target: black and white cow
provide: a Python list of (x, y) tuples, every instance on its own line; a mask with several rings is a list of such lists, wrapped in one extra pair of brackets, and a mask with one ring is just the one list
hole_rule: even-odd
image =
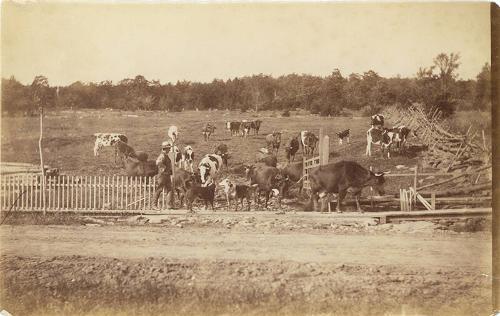
[(240, 133), (242, 137), (246, 137), (248, 136), (251, 129), (252, 124), (253, 123), (246, 120), (243, 120), (240, 125)]
[[(124, 134), (118, 133), (95, 133), (94, 136), (96, 137), (94, 149), (94, 156), (98, 156), (100, 151), (103, 147), (109, 147), (113, 146), (118, 142), (120, 141), (124, 143), (128, 143), (128, 139)], [(118, 151), (116, 147), (115, 148), (115, 161), (118, 155)]]
[(304, 156), (308, 156), (313, 155), (317, 144), (319, 140), (317, 136), (313, 133), (308, 131), (301, 131), (300, 135), (300, 143), (302, 148), (302, 152)]
[(346, 139), (348, 144), (349, 142), (350, 144), (350, 129), (347, 129), (336, 133), (339, 139), (339, 144), (341, 145), (343, 144), (343, 140)]
[(188, 166), (191, 172), (193, 172), (194, 155), (194, 151), (192, 147), (190, 145), (183, 147), (182, 158), (182, 162), (184, 170), (188, 170)]
[(381, 146), (382, 156), (384, 156), (384, 150), (388, 149), (387, 150), (387, 158), (390, 158), (390, 152), (391, 146), (393, 142), (394, 136), (395, 133), (387, 129), (380, 129), (375, 127), (371, 127), (367, 132), (367, 139), (366, 156), (371, 156), (371, 148), (372, 144), (376, 144)]
[[(406, 145), (407, 140), (412, 130), (403, 125), (392, 128), (390, 131), (394, 133), (394, 137), (393, 141), (396, 146), (397, 149), (401, 151), (405, 151)], [(413, 135), (415, 135), (415, 133), (413, 130)]]
[(199, 164), (198, 170), (199, 168), (201, 182), (204, 187), (211, 183), (215, 179), (221, 168), (223, 163), (222, 157), (218, 155), (214, 154), (206, 154), (202, 159)]
[(380, 114), (376, 114), (372, 116), (371, 117), (371, 127), (375, 127), (377, 126), (381, 128), (384, 126), (384, 119), (385, 119), (384, 115)]

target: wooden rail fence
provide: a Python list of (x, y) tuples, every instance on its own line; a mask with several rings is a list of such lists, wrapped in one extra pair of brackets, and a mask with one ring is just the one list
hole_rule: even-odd
[[(65, 175), (46, 177), (45, 206), (43, 202), (42, 185), (42, 176), (31, 174), (2, 176), (0, 180), (0, 205), (3, 210), (7, 210), (22, 193), (13, 210), (62, 210), (66, 209), (93, 210), (136, 210), (151, 209), (156, 182), (155, 177), (99, 176), (69, 176)], [(158, 207), (165, 208), (167, 195), (163, 192), (160, 196), (158, 203)]]

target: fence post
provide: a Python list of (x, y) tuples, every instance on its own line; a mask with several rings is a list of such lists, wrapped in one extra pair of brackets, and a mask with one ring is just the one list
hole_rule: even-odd
[(415, 165), (414, 178), (414, 188), (413, 186), (415, 194), (414, 197), (414, 203), (416, 203), (417, 184), (418, 170), (418, 165)]

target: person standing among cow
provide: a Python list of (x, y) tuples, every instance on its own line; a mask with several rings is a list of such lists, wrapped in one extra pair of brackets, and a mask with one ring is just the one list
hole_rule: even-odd
[(156, 164), (158, 168), (157, 183), (153, 198), (153, 207), (155, 210), (159, 210), (158, 204), (158, 200), (161, 193), (166, 189), (169, 195), (167, 197), (167, 205), (170, 200), (168, 198), (172, 190), (171, 175), (172, 177), (172, 164), (169, 155), (172, 145), (169, 141), (164, 141), (162, 144), (162, 150), (156, 161)]

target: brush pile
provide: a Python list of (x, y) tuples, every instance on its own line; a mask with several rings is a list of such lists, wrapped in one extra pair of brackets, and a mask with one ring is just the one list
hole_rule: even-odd
[(481, 134), (482, 142), (478, 136), (478, 132), (472, 132), (472, 127), (471, 125), (464, 135), (451, 132), (444, 127), (441, 111), (437, 107), (427, 110), (420, 104), (416, 103), (404, 110), (394, 108), (388, 109), (385, 115), (396, 126), (404, 125), (416, 132), (416, 137), (427, 150), (424, 155), (423, 159), (425, 166), (441, 170), (445, 172), (460, 171), (467, 171), (490, 164), (491, 160), (491, 149), (487, 148), (483, 130)]

